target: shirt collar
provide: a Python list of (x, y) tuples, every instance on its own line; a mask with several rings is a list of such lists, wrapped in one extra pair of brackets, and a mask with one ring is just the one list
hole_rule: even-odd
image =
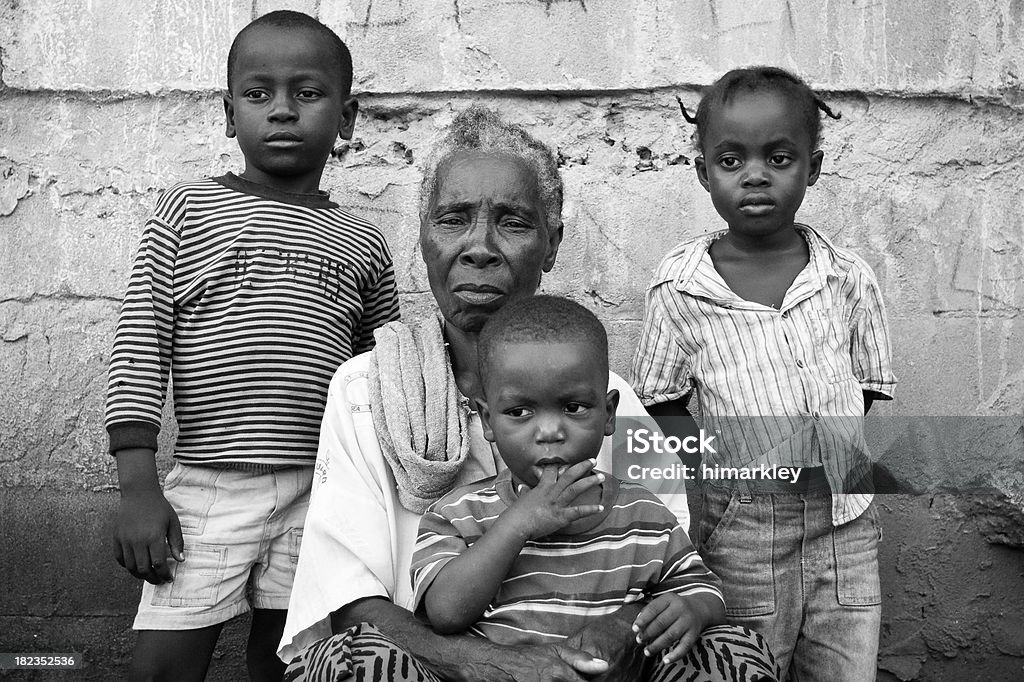
[[(712, 243), (726, 234), (727, 229), (704, 235), (691, 243), (691, 248), (686, 251), (674, 284), (677, 290), (690, 295), (707, 299), (727, 307), (746, 304), (758, 306), (737, 296), (727, 285), (715, 269), (709, 254), (709, 248)], [(839, 277), (839, 272), (836, 266), (834, 248), (827, 238), (809, 226), (797, 223), (795, 227), (808, 244), (809, 262), (798, 275), (789, 289), (781, 310), (793, 307), (826, 286), (828, 277)]]

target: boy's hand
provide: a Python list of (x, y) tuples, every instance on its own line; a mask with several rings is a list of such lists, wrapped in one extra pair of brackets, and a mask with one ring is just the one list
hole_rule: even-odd
[(177, 514), (158, 489), (148, 492), (123, 496), (116, 520), (114, 533), (115, 557), (120, 565), (124, 567), (134, 576), (156, 585), (173, 580), (169, 562), (171, 557), (180, 562), (184, 561), (182, 532)]
[(632, 629), (636, 636), (637, 643), (643, 645), (645, 656), (655, 656), (667, 650), (663, 658), (664, 663), (669, 664), (683, 657), (698, 639), (703, 629), (711, 624), (711, 614), (707, 613), (707, 604), (696, 595), (689, 597), (673, 594), (665, 594), (656, 598), (643, 609), (635, 620)]
[(596, 462), (592, 459), (580, 462), (559, 472), (559, 467), (553, 464), (543, 467), (540, 479), (535, 487), (528, 489), (524, 487), (518, 499), (502, 517), (509, 516), (508, 522), (513, 523), (530, 539), (537, 539), (551, 534), (580, 519), (603, 511), (603, 506), (598, 504), (580, 505), (573, 504), (581, 495), (590, 489), (600, 485), (604, 478), (604, 474), (592, 472)]

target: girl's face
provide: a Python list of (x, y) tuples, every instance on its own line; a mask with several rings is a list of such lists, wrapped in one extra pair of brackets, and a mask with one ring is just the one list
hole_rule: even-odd
[(795, 214), (802, 202), (806, 188), (814, 184), (819, 176), (823, 154), (813, 150), (800, 113), (778, 93), (766, 92), (740, 92), (712, 115), (701, 139), (702, 154), (694, 162), (702, 186), (710, 192), (715, 209), (728, 223), (730, 232), (738, 236), (759, 239), (767, 238), (793, 228)]

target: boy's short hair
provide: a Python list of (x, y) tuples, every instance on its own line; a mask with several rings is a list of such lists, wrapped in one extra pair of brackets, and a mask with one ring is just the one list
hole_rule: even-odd
[(420, 219), (425, 220), (438, 188), (438, 171), (457, 155), (470, 152), (501, 153), (516, 158), (532, 170), (537, 180), (540, 198), (545, 210), (545, 217), (549, 226), (556, 229), (562, 226), (563, 184), (554, 152), (544, 143), (530, 134), (520, 125), (506, 122), (494, 111), (478, 105), (472, 105), (454, 118), (447, 133), (434, 150), (428, 163), (421, 186), (420, 199)]
[(502, 343), (555, 343), (576, 342), (585, 344), (590, 347), (588, 351), (597, 357), (605, 380), (608, 370), (608, 341), (605, 329), (599, 319), (590, 311), (578, 303), (565, 298), (548, 295), (538, 295), (514, 299), (492, 314), (483, 327), (478, 340), (478, 361), (481, 378), (485, 383), (494, 351)]
[(238, 48), (244, 35), (253, 30), (262, 27), (311, 31), (325, 40), (330, 49), (341, 76), (343, 94), (346, 98), (351, 90), (353, 68), (351, 55), (346, 45), (334, 31), (316, 19), (304, 13), (288, 10), (277, 10), (261, 16), (251, 22), (236, 35), (229, 50), (227, 62), (227, 89), (231, 91)]

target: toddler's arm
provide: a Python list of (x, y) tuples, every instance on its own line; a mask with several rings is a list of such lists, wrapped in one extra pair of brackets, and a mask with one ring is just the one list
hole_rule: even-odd
[(637, 643), (644, 645), (644, 655), (653, 656), (668, 650), (663, 659), (666, 664), (682, 658), (696, 641), (702, 631), (708, 627), (725, 623), (725, 605), (721, 598), (714, 594), (703, 592), (686, 595), (674, 594), (663, 594), (657, 597), (640, 612), (633, 625), (633, 630), (637, 635)]
[(560, 474), (555, 466), (545, 467), (537, 486), (521, 494), (513, 505), (503, 512), (491, 528), (478, 540), (457, 556), (446, 561), (426, 589), (422, 602), (431, 625), (437, 633), (446, 634), (461, 632), (480, 619), (512, 567), (513, 563), (527, 541), (548, 535), (583, 517), (599, 512), (600, 505), (573, 505), (574, 501), (583, 493), (601, 482), (603, 474), (591, 475), (595, 461), (587, 460), (566, 469)]

